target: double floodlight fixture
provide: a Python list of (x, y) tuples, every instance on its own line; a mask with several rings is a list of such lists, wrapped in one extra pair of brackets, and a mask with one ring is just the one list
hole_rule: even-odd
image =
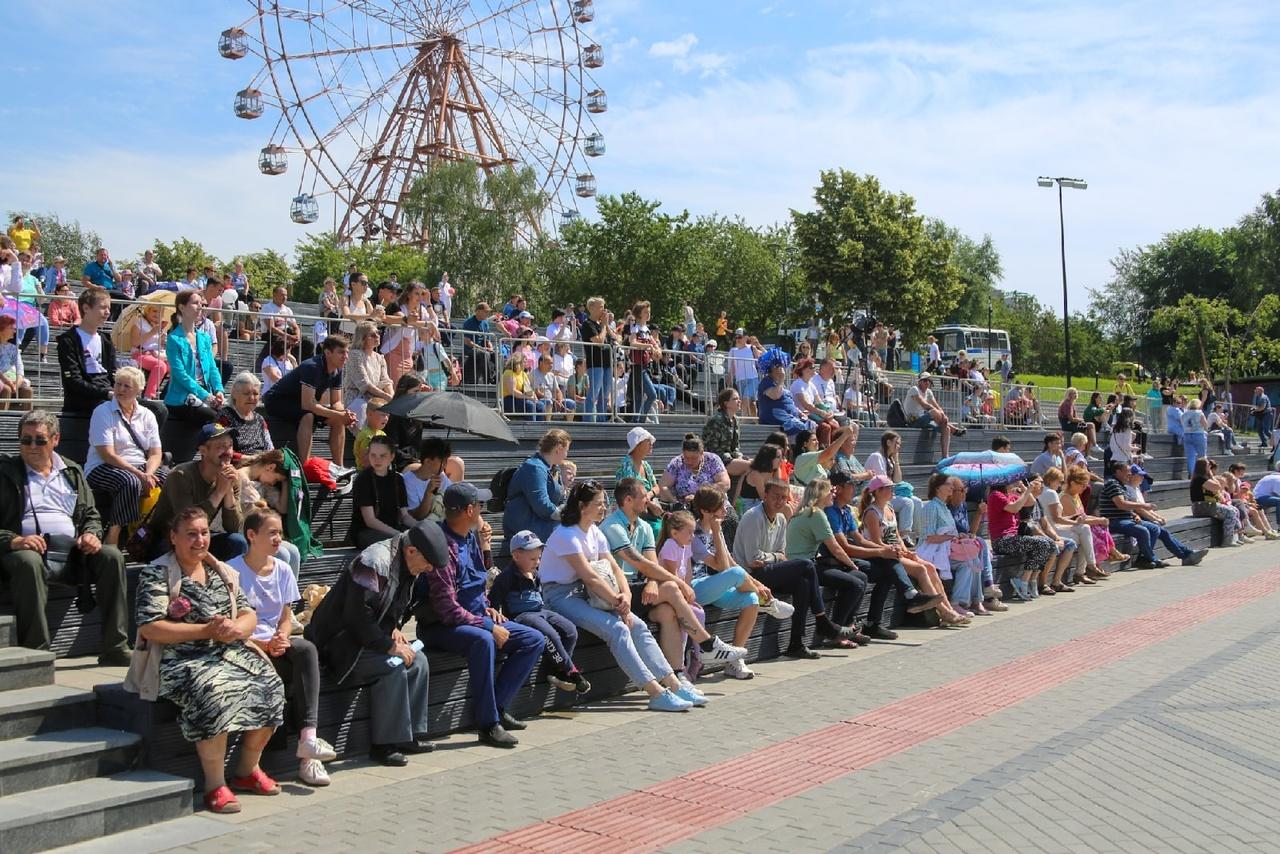
[(1087, 182), (1081, 179), (1061, 177), (1055, 178), (1044, 176), (1037, 177), (1037, 185), (1043, 188), (1052, 188), (1056, 183), (1062, 187), (1082, 190), (1087, 189)]

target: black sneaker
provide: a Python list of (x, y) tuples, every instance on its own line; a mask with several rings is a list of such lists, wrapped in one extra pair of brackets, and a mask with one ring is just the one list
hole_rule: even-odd
[(866, 636), (874, 640), (893, 641), (897, 640), (899, 636), (896, 632), (878, 625), (869, 625), (864, 627), (863, 631)]
[(527, 725), (514, 717), (508, 712), (504, 710), (500, 712), (500, 723), (505, 730), (512, 731), (518, 731), (527, 729)]
[(413, 741), (399, 746), (399, 750), (404, 753), (413, 755), (420, 754), (429, 753), (434, 751), (434, 744), (428, 740), (428, 736), (424, 734), (415, 735)]
[(1160, 561), (1150, 561), (1139, 558), (1132, 565), (1133, 568), (1143, 570), (1160, 568), (1162, 564)]
[(1204, 558), (1208, 553), (1208, 549), (1200, 549), (1191, 552), (1187, 557), (1183, 558), (1181, 562), (1183, 566), (1195, 566), (1202, 562)]
[(936, 607), (942, 600), (942, 596), (938, 594), (925, 594), (920, 592), (913, 598), (908, 600), (908, 604), (906, 609), (908, 613), (919, 613)]
[(1114, 563), (1114, 568), (1110, 571), (1123, 571), (1128, 569), (1134, 564), (1134, 558), (1131, 556), (1126, 556), (1121, 560)]
[(587, 694), (591, 689), (591, 684), (581, 672), (574, 672), (571, 677), (574, 684), (575, 691), (580, 694)]
[(821, 657), (819, 653), (802, 645), (788, 647), (782, 654), (786, 657), (796, 659), (800, 659), (815, 660)]
[(492, 747), (505, 748), (515, 748), (518, 744), (518, 739), (506, 731), (501, 724), (495, 724), (487, 728), (482, 729), (479, 734), (479, 741)]
[(370, 758), (374, 761), (389, 767), (405, 767), (408, 763), (408, 758), (394, 745), (371, 745), (370, 750)]

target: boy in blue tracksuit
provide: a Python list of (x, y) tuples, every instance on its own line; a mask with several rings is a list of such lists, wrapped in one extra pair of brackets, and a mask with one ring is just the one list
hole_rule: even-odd
[(577, 629), (571, 621), (545, 607), (537, 572), (544, 544), (533, 531), (523, 530), (512, 537), (510, 546), (512, 562), (498, 574), (489, 592), (489, 599), (493, 606), (509, 619), (538, 630), (547, 640), (544, 652), (554, 671), (548, 674), (548, 681), (561, 690), (585, 693), (590, 690), (590, 685), (571, 659), (577, 640)]

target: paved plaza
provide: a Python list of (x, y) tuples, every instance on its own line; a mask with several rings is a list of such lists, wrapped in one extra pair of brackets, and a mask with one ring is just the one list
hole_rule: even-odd
[(78, 850), (219, 852), (294, 851), (659, 851), (685, 852), (972, 851), (1117, 852), (1280, 851), (1280, 747), (1272, 736), (1280, 725), (1280, 549), (1260, 544), (1235, 550), (1215, 550), (1201, 567), (1129, 572), (1076, 594), (1019, 606), (960, 630), (905, 630), (900, 641), (850, 652), (828, 652), (816, 662), (765, 662), (752, 682), (703, 681), (712, 706), (683, 715), (649, 714), (637, 694), (532, 721), (517, 751), (501, 752), (476, 745), (473, 735), (456, 735), (404, 769), (338, 762), (328, 791), (288, 784), (281, 798), (244, 798), (240, 816), (197, 816), (81, 846)]

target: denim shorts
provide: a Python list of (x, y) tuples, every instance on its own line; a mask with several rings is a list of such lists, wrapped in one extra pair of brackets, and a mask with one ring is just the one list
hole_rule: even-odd
[(740, 396), (747, 399), (754, 400), (758, 397), (758, 385), (759, 381), (757, 377), (738, 379), (736, 383)]

